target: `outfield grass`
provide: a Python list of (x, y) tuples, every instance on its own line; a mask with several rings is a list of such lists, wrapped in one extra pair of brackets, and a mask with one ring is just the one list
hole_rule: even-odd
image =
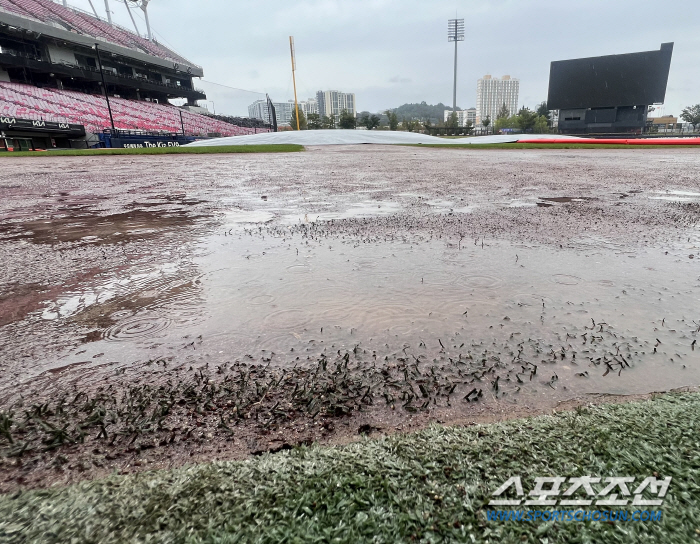
[(639, 150), (653, 148), (679, 149), (686, 148), (698, 149), (700, 145), (681, 145), (677, 146), (669, 145), (641, 145), (619, 144), (593, 144), (559, 143), (554, 144), (542, 143), (494, 143), (492, 144), (398, 144), (407, 146), (420, 147), (443, 148), (473, 149), (477, 150), (484, 149), (635, 149)]
[(201, 154), (224, 153), (267, 153), (296, 152), (305, 150), (302, 145), (288, 144), (268, 144), (266, 145), (211, 146), (186, 147), (130, 148), (75, 149), (43, 151), (26, 151), (1, 153), (0, 157), (41, 157), (64, 156), (126, 155), (149, 155), (172, 154)]
[[(239, 462), (219, 462), (172, 470), (113, 477), (72, 486), (0, 496), (0, 541), (5, 542), (93, 542), (97, 543), (148, 542), (234, 543), (249, 542), (436, 542), (689, 543), (700, 539), (700, 394), (663, 395), (647, 402), (586, 408), (567, 413), (464, 428), (435, 426), (415, 434), (365, 440), (343, 447), (305, 447)], [(673, 478), (664, 506), (661, 522), (519, 522), (487, 521), (485, 511), (492, 492), (511, 475), (522, 475), (525, 492), (533, 487), (533, 476), (635, 476), (638, 482), (650, 475)]]

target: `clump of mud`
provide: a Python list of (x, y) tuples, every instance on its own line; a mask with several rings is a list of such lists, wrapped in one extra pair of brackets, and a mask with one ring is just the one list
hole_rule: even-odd
[(438, 339), (440, 350), (433, 354), (420, 345), (417, 350), (405, 348), (393, 358), (356, 346), (353, 350), (320, 357), (316, 362), (298, 360), (288, 365), (272, 364), (279, 356), (271, 352), (259, 362), (236, 361), (212, 368), (176, 367), (167, 359), (150, 360), (132, 379), (87, 391), (79, 382), (71, 387), (59, 385), (27, 396), (0, 411), (0, 456), (5, 478), (0, 488), (9, 489), (18, 484), (33, 486), (47, 480), (69, 480), (84, 473), (99, 474), (110, 468), (133, 470), (135, 460), (164, 459), (181, 464), (200, 445), (211, 458), (214, 451), (234, 457), (330, 437), (353, 436), (368, 430), (393, 430), (415, 417), (422, 421), (477, 414), (482, 404), (512, 398), (514, 403), (525, 389), (557, 391), (562, 365), (581, 366), (576, 378), (586, 380), (590, 373), (619, 376), (637, 362), (638, 352), (621, 335), (603, 323), (593, 323), (579, 340), (580, 349), (568, 343), (555, 349), (532, 339), (510, 341), (498, 346), (479, 343), (446, 345)]

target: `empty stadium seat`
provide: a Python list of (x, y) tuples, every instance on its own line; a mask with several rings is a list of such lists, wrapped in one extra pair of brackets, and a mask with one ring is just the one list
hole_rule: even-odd
[[(99, 132), (110, 127), (109, 113), (104, 95), (94, 95), (72, 91), (41, 88), (19, 83), (0, 82), (0, 114), (22, 118), (83, 124), (89, 132)], [(143, 101), (129, 100), (115, 97), (109, 99), (116, 128), (124, 130), (141, 130), (158, 132), (177, 133), (181, 132), (180, 112), (186, 135), (201, 136), (216, 133), (226, 136), (244, 135), (254, 133), (256, 129), (238, 126), (205, 116), (182, 110), (174, 106)], [(257, 129), (257, 132), (263, 132), (267, 129)]]
[[(93, 95), (72, 91), (41, 88), (30, 85), (0, 81), (0, 114), (29, 119), (74, 123), (84, 125), (88, 131), (97, 132), (110, 128), (110, 119), (105, 98), (101, 95)], [(82, 10), (64, 7), (60, 1), (48, 0), (0, 0), (0, 10), (12, 13), (48, 24), (61, 26), (81, 34), (184, 64), (192, 64), (171, 50), (116, 25), (111, 24)], [(185, 134), (198, 136), (216, 133), (226, 136), (247, 134), (257, 131), (252, 128), (242, 127), (216, 119), (182, 110), (172, 105), (116, 98), (109, 98), (114, 124), (116, 129), (177, 133), (181, 132), (183, 124)]]
[(49, 24), (59, 22), (64, 26), (68, 25), (73, 30), (81, 34), (101, 39), (127, 48), (139, 50), (148, 54), (180, 63), (191, 64), (187, 59), (153, 41), (148, 40), (132, 32), (76, 9), (68, 8), (52, 0), (0, 0), (0, 9), (37, 20)]

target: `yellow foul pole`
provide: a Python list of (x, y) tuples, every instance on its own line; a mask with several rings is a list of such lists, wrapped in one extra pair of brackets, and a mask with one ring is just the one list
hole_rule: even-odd
[(295, 78), (295, 70), (296, 68), (295, 57), (294, 40), (292, 35), (289, 38), (290, 43), (290, 47), (292, 67), (292, 71), (294, 91), (295, 106), (296, 118), (297, 130), (300, 130), (299, 117), (299, 110), (298, 106), (296, 85)]

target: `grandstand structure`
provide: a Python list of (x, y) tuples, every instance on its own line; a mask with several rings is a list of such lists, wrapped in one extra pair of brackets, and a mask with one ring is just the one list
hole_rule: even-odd
[[(0, 125), (12, 127), (12, 120), (31, 120), (38, 130), (44, 122), (65, 125), (83, 124), (87, 133), (101, 134), (112, 128), (102, 80), (106, 86), (115, 129), (121, 132), (132, 131), (193, 136), (233, 136), (265, 131), (265, 128), (238, 126), (222, 120), (192, 112), (170, 104), (170, 99), (186, 99), (188, 106), (196, 106), (198, 100), (207, 99), (204, 91), (195, 87), (194, 78), (204, 76), (202, 68), (164, 45), (100, 17), (69, 6), (65, 1), (43, 0), (0, 0)], [(47, 145), (64, 146), (64, 138), (45, 139)]]

